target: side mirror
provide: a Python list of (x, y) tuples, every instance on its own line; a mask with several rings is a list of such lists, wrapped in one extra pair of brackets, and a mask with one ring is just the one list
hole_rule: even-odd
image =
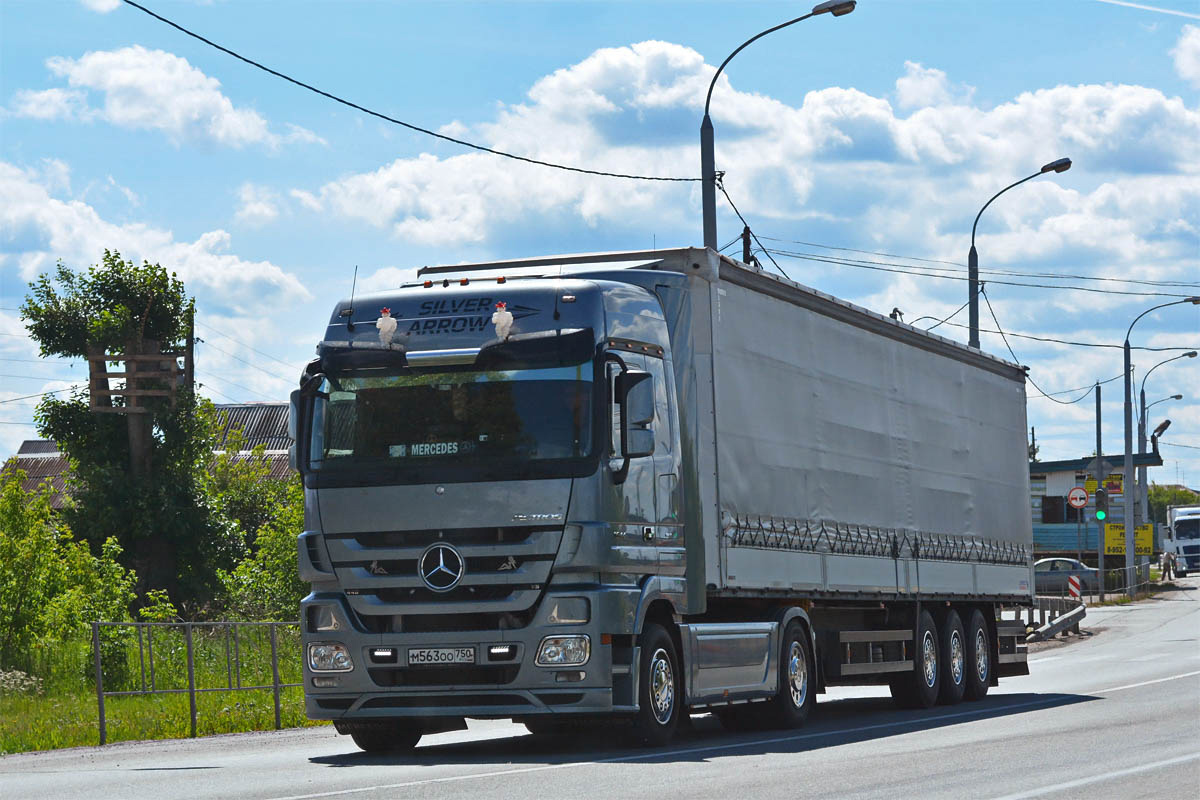
[(654, 418), (654, 395), (653, 378), (648, 372), (637, 370), (628, 370), (618, 375), (616, 385), (618, 396), (621, 400), (621, 446), (622, 454), (626, 459), (650, 456), (654, 450), (654, 433), (650, 425)]
[(301, 445), (298, 432), (305, 428), (301, 416), (303, 412), (304, 399), (300, 389), (291, 391), (289, 399), (288, 434), (293, 443), (289, 446), (289, 464), (292, 470), (301, 472), (301, 460), (300, 453)]

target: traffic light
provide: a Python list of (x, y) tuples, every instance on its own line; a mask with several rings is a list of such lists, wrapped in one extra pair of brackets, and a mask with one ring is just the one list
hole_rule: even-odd
[(1108, 515), (1108, 496), (1106, 490), (1102, 489), (1097, 489), (1095, 496), (1095, 519), (1099, 522), (1103, 523), (1106, 519)]

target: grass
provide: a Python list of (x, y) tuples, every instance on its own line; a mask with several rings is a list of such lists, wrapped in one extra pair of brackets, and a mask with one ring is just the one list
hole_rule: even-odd
[[(0, 754), (99, 744), (97, 701), (94, 694), (34, 696), (0, 696)], [(188, 697), (184, 694), (106, 698), (107, 737), (109, 742), (189, 737), (190, 732)], [(274, 708), (271, 690), (197, 694), (197, 734), (201, 736), (216, 734), (274, 729)], [(281, 725), (286, 728), (327, 724), (306, 720), (301, 687), (281, 689)]]
[[(0, 754), (99, 744), (98, 712), (90, 640), (74, 639), (50, 650), (53, 656), (40, 656), (27, 667), (30, 673), (45, 677), (44, 693), (0, 691)], [(134, 629), (102, 628), (105, 691), (137, 691), (143, 688), (182, 689), (188, 688), (185, 632), (183, 626), (144, 628), (141, 644)], [(230, 629), (193, 627), (194, 674), (197, 689), (271, 684), (273, 680), (269, 629), (261, 626), (239, 627), (236, 641)], [(189, 701), (186, 693), (105, 698), (108, 742), (189, 737), (190, 733)], [(274, 729), (274, 704), (271, 690), (197, 692), (197, 735)], [(299, 683), (302, 679), (299, 632), (293, 627), (279, 628), (277, 640), (280, 683)], [(281, 688), (281, 727), (292, 727), (325, 724), (306, 720), (302, 688)], [(151, 648), (153, 652), (153, 674), (150, 669)]]

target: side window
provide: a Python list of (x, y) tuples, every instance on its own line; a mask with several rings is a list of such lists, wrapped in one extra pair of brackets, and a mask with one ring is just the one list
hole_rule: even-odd
[[(609, 414), (609, 446), (608, 451), (611, 458), (621, 458), (622, 454), (620, 446), (620, 417), (621, 409), (617, 402), (616, 379), (621, 371), (620, 365), (614, 362), (608, 362), (606, 366), (606, 379)], [(636, 354), (621, 352), (620, 356), (629, 369), (646, 370), (646, 357)]]
[(649, 356), (646, 360), (647, 370), (651, 375), (654, 383), (655, 403), (655, 415), (654, 426), (656, 437), (656, 453), (671, 454), (673, 440), (668, 399), (665, 363), (662, 359)]

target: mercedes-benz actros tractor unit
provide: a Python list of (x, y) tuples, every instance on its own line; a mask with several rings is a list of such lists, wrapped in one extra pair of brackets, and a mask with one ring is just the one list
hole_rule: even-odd
[(299, 536), (299, 573), (312, 587), (301, 608), (307, 715), (328, 720), (367, 751), (409, 749), (425, 734), (464, 728), (468, 718), (510, 718), (538, 733), (566, 732), (604, 718), (624, 720), (645, 743), (668, 742), (684, 714), (713, 713), (730, 727), (801, 726), (817, 695), (834, 685), (880, 684), (905, 708), (980, 699), (1001, 676), (1027, 673), (1023, 624), (1002, 619), (1001, 609), (1032, 602), (1032, 578), (1024, 373), (1023, 368), (702, 248), (538, 258), (421, 269), (413, 285), (340, 302), (292, 400), (293, 462), (304, 478), (306, 530)]

